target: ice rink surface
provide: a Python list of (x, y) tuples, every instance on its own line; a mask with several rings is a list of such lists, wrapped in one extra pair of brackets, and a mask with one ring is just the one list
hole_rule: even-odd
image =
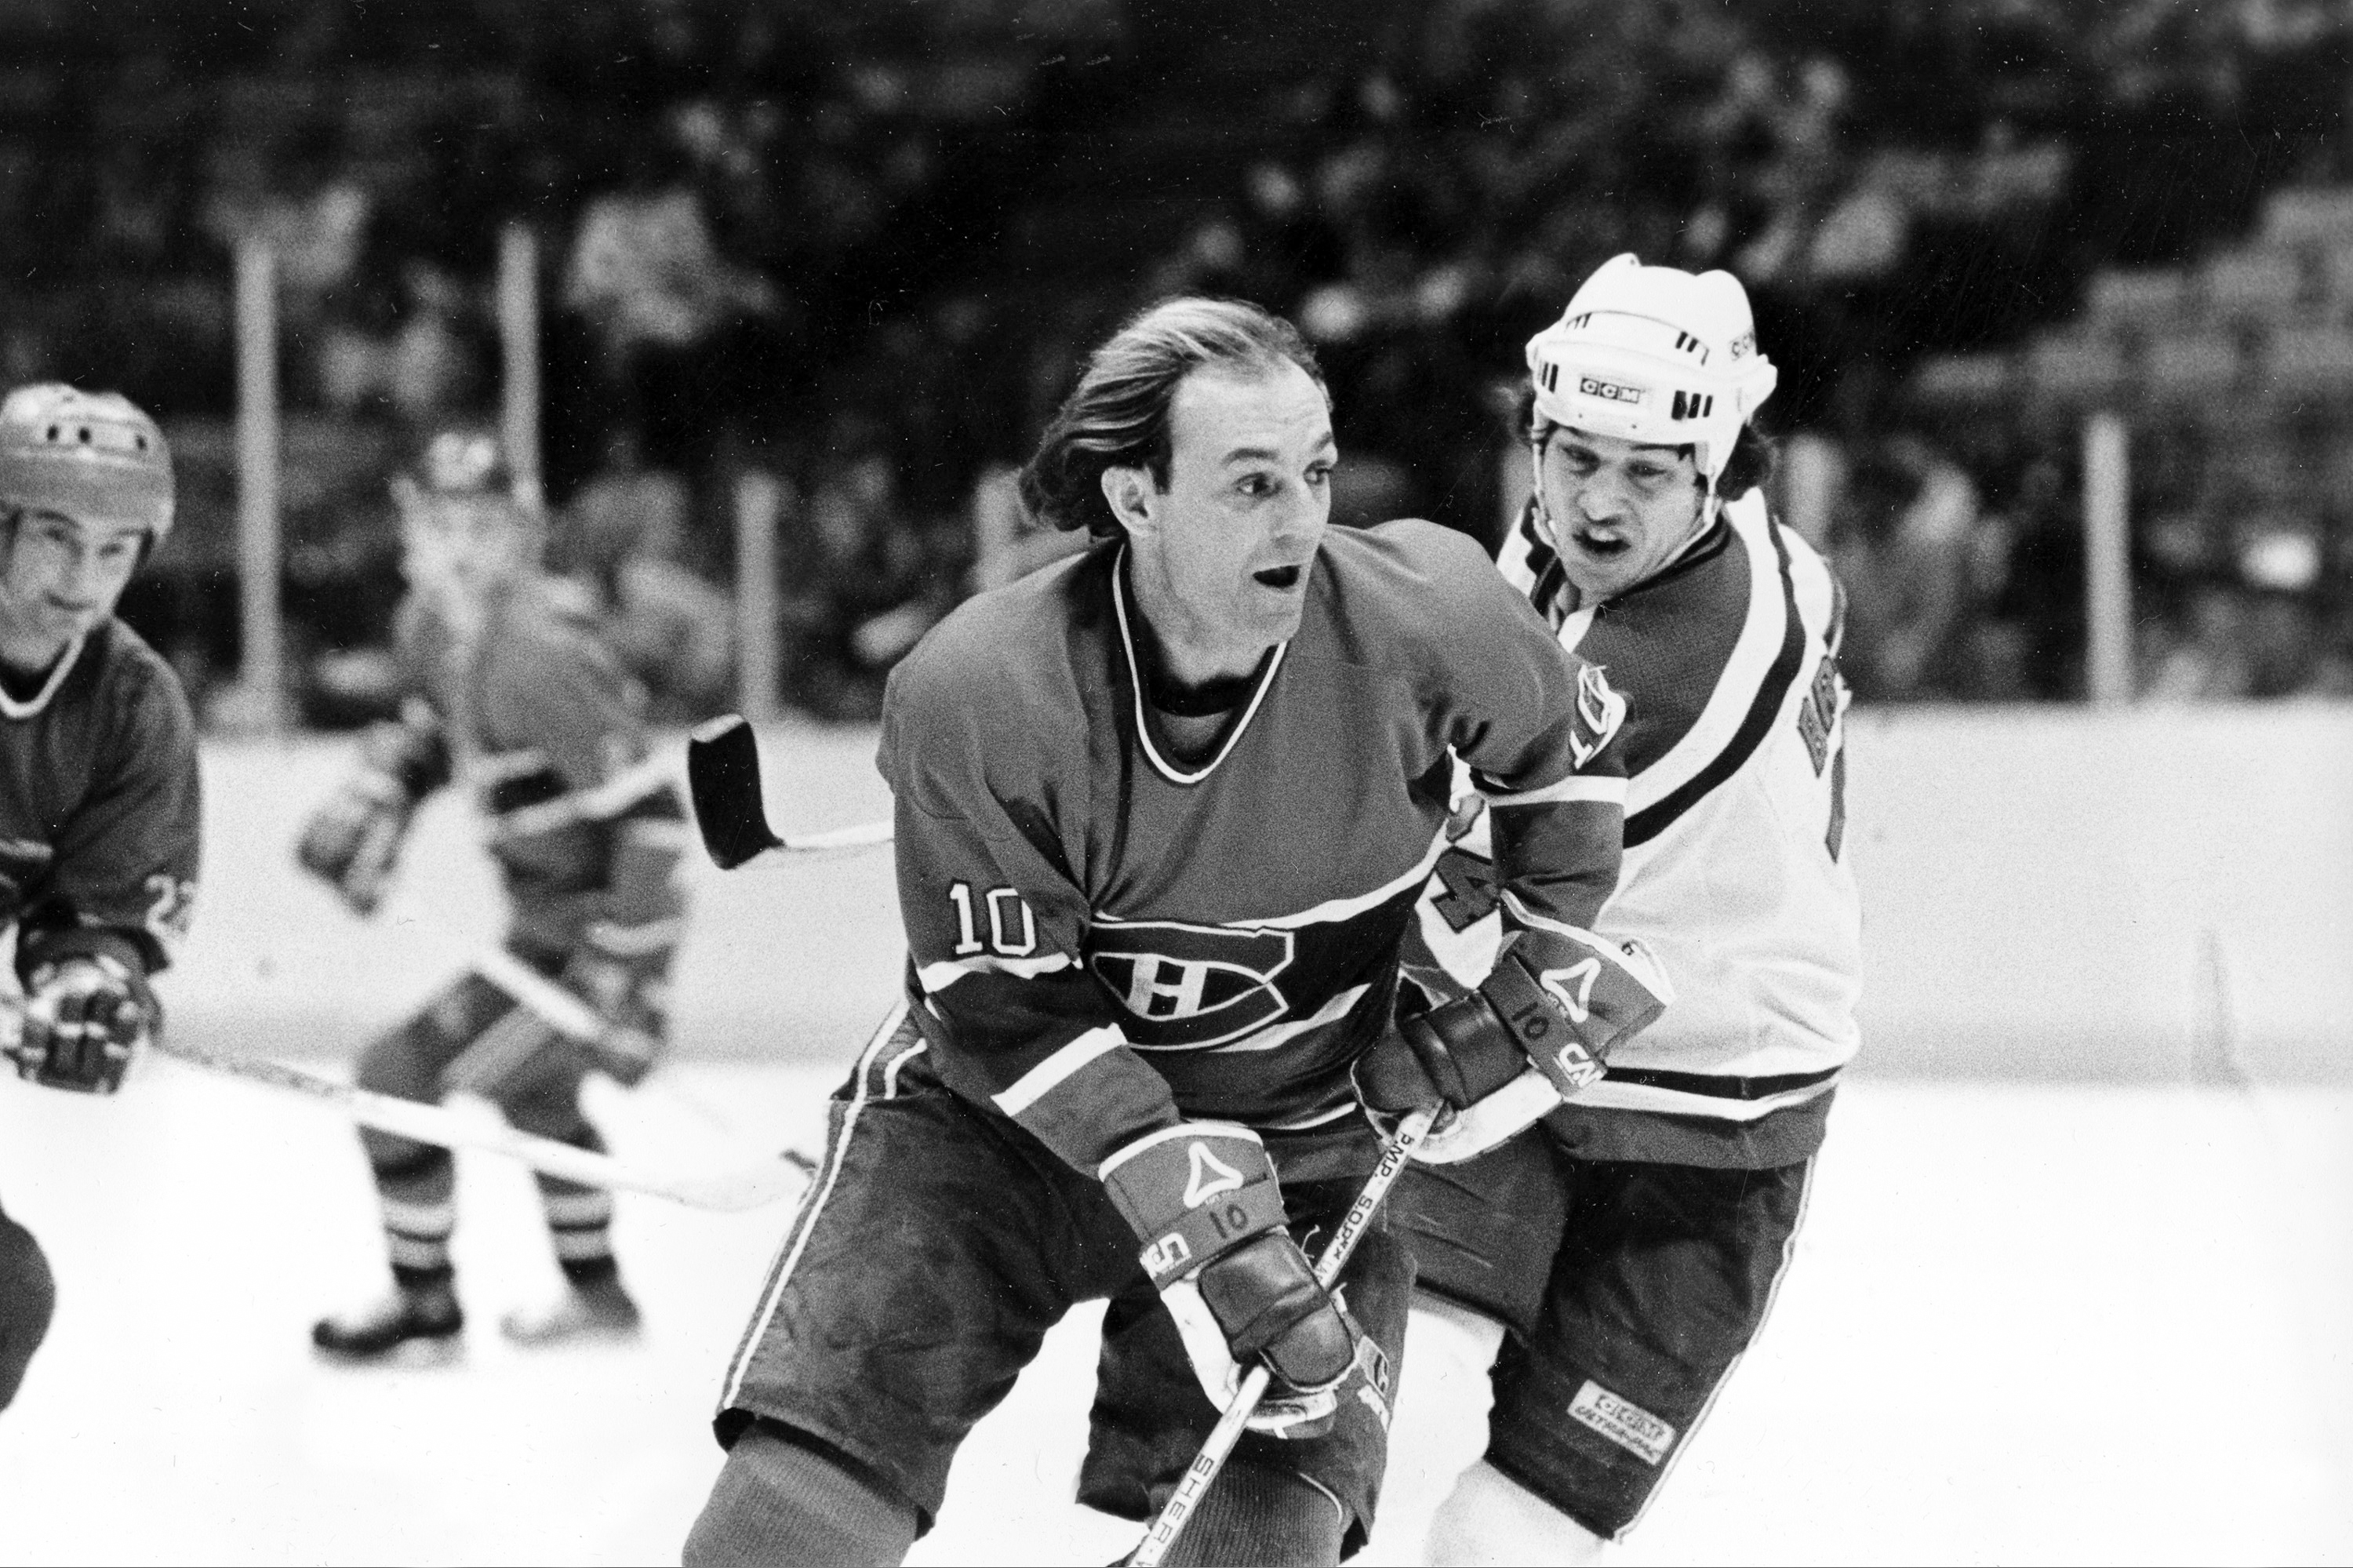
[[(1767, 1329), (1618, 1562), (2353, 1563), (2353, 1084), (2254, 1080), (2177, 1042), (2153, 1043), (2151, 1081), (2098, 1084), (1873, 1073), (1870, 1050), (1835, 1109), (1797, 1261)], [(649, 1329), (636, 1347), (521, 1354), (501, 1341), (496, 1318), (557, 1284), (527, 1177), (489, 1157), (461, 1157), (460, 1282), (472, 1319), (462, 1365), (428, 1371), (332, 1369), (310, 1355), (311, 1319), (382, 1286), (382, 1251), (365, 1171), (346, 1125), (307, 1104), (149, 1057), (119, 1099), (99, 1102), (0, 1080), (0, 1203), (40, 1234), (60, 1280), (58, 1324), (0, 1429), (0, 1563), (670, 1563), (718, 1466), (710, 1407), (790, 1206), (725, 1216), (625, 1197), (617, 1242)], [(594, 1103), (619, 1153), (680, 1166), (816, 1146), (825, 1094), (888, 993), (898, 957), (886, 854), (776, 874), (701, 874), (699, 922), (681, 974), (681, 1057), (642, 1093)], [(403, 915), (369, 932), (282, 872), (290, 800), (309, 800), (333, 776), (332, 747), (209, 768), (215, 867), (192, 951), (164, 993), (191, 1039), (295, 1056), (338, 1073), (352, 1044), (423, 994), (496, 919), (489, 885), (446, 810), (422, 831)], [(1050, 1339), (1038, 1364), (965, 1449), (939, 1528), (915, 1550), (919, 1563), (1105, 1563), (1137, 1532), (1069, 1502), (1091, 1386), (1092, 1313), (1078, 1314)], [(786, 829), (840, 826), (887, 803), (855, 732), (770, 750), (773, 812)]]
[[(1767, 1330), (1620, 1560), (1630, 1563), (2345, 1563), (2353, 1553), (2353, 1097), (2341, 1092), (1918, 1085), (1859, 1082), (1841, 1096), (1795, 1266)], [(121, 1101), (106, 1105), (0, 1084), (0, 1194), (43, 1237), (61, 1282), (58, 1325), (0, 1433), (0, 1563), (627, 1563), (672, 1561), (720, 1459), (706, 1424), (719, 1380), (788, 1209), (722, 1216), (625, 1198), (618, 1244), (649, 1322), (638, 1347), (520, 1354), (496, 1336), (496, 1315), (555, 1284), (526, 1178), (488, 1157), (463, 1160), (459, 1262), (471, 1319), (466, 1363), (435, 1371), (342, 1371), (311, 1359), (308, 1321), (381, 1280), (370, 1193), (356, 1150), (333, 1117), (153, 1061)], [(922, 1563), (1103, 1563), (1126, 1549), (1135, 1531), (1068, 1502), (1090, 1390), (1092, 1315), (1076, 1315), (965, 1451), (940, 1526), (916, 1551)], [(815, 1137), (828, 1072), (712, 1064), (678, 1069), (671, 1088), (606, 1113), (621, 1150), (676, 1161)], [(723, 1147), (701, 1118), (719, 1113), (745, 1140)]]

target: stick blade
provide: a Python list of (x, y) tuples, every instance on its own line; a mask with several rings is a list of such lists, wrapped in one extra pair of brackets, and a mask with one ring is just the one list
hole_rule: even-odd
[(689, 789), (699, 832), (709, 857), (723, 869), (733, 869), (779, 843), (766, 822), (755, 734), (746, 720), (731, 714), (698, 727), (690, 737), (687, 754)]

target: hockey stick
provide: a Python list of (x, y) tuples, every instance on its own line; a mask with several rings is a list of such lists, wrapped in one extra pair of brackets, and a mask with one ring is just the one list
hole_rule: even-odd
[[(615, 1158), (499, 1125), (479, 1125), (442, 1106), (400, 1098), (313, 1075), (273, 1060), (219, 1053), (171, 1039), (150, 1038), (153, 1050), (186, 1065), (293, 1093), (331, 1107), (358, 1124), (444, 1148), (473, 1148), (515, 1160), (533, 1169), (593, 1186), (638, 1192), (697, 1207), (732, 1212), (761, 1206), (790, 1192), (804, 1181), (812, 1163), (796, 1151), (736, 1171), (706, 1175), (668, 1176), (642, 1170)], [(13, 1054), (23, 1028), (23, 1000), (0, 997), (0, 1054)]]
[(763, 1206), (797, 1189), (806, 1181), (806, 1171), (786, 1156), (736, 1170), (703, 1175), (670, 1175), (647, 1171), (613, 1157), (501, 1126), (479, 1124), (444, 1107), (389, 1096), (320, 1076), (276, 1061), (229, 1054), (167, 1039), (152, 1042), (157, 1052), (187, 1065), (300, 1095), (330, 1107), (358, 1124), (438, 1147), (474, 1149), (512, 1159), (537, 1171), (590, 1186), (635, 1192), (700, 1208), (731, 1212)]
[(689, 789), (700, 834), (709, 857), (723, 870), (731, 870), (769, 853), (795, 853), (856, 848), (892, 841), (892, 823), (879, 821), (792, 837), (776, 835), (766, 820), (756, 738), (749, 724), (741, 715), (728, 715), (702, 725), (691, 733), (686, 752)]
[(678, 781), (678, 754), (665, 750), (654, 753), (595, 786), (485, 819), (486, 839), (491, 842), (547, 832), (582, 821), (607, 821)]
[[(1125, 1561), (1138, 1568), (1156, 1568), (1172, 1548), (1224, 1465), (1266, 1392), (1272, 1373), (1262, 1361), (1251, 1368), (1198, 1455), (1134, 1552)], [(1383, 1148), (1379, 1160), (1317, 1261), (1314, 1271), (1318, 1284), (1330, 1290), (1389, 1191), (1431, 1128), (1440, 1107), (1432, 1106), (1411, 1112)]]

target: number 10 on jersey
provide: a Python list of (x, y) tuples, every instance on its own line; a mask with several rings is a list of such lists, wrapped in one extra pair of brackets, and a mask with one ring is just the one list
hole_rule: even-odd
[(1006, 957), (1026, 957), (1037, 948), (1034, 916), (1015, 887), (1004, 886), (987, 889), (977, 903), (985, 907), (989, 937), (985, 945), (980, 937), (974, 891), (970, 885), (959, 880), (949, 886), (948, 896), (956, 912), (959, 939), (953, 952), (960, 958), (988, 950)]

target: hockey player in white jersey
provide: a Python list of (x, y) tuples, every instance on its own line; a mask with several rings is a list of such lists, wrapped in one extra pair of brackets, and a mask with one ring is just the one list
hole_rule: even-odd
[[(1838, 1075), (1856, 1049), (1860, 916), (1844, 848), (1844, 691), (1836, 664), (1843, 596), (1820, 556), (1769, 514), (1760, 490), (1772, 453), (1748, 422), (1776, 384), (1740, 283), (1721, 270), (1697, 275), (1620, 256), (1600, 267), (1527, 350), (1535, 493), (1498, 563), (1576, 652), (1625, 696), (1629, 784), (1621, 883), (1599, 920), (1605, 936), (1646, 946), (1672, 981), (1673, 999), (1659, 1021), (1611, 1054), (1604, 1079), (1501, 1147), (1449, 1163), (1442, 1137), (1390, 1200), (1419, 1267), (1374, 1562), (1565, 1563), (1589, 1561), (1636, 1520), (1762, 1321), (1788, 1262)], [(1437, 867), (1419, 911), (1425, 986), (1451, 996), (1491, 964), (1501, 922), (1482, 822)], [(1430, 1032), (1408, 1032), (1361, 1072), (1371, 1103), (1398, 1107), (1444, 1094), (1455, 1069)]]

